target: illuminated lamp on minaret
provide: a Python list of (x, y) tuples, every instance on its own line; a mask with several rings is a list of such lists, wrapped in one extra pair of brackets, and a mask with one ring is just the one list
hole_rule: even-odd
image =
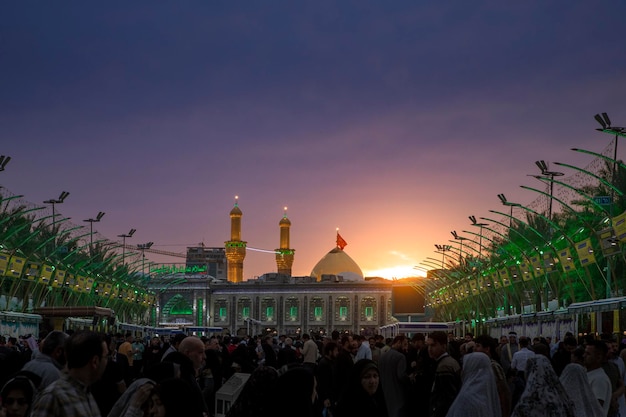
[(280, 248), (275, 250), (276, 254), (277, 273), (285, 275), (291, 276), (292, 267), (294, 259), (295, 250), (290, 248), (290, 229), (291, 223), (287, 216), (287, 207), (285, 207), (283, 218), (279, 221), (280, 233)]
[(243, 262), (246, 255), (246, 246), (247, 242), (241, 240), (241, 222), (242, 212), (238, 206), (238, 196), (236, 196), (234, 207), (230, 212), (231, 226), (231, 235), (230, 240), (225, 242), (225, 252), (228, 263), (227, 274), (227, 281), (237, 283), (243, 281)]

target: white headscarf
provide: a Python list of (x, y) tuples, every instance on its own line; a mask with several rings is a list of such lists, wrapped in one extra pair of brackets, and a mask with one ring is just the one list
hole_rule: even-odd
[(482, 417), (486, 416), (501, 417), (501, 410), (495, 377), (493, 372), (490, 358), (484, 353), (478, 352), (463, 355), (462, 382), (461, 390), (452, 404), (448, 412), (447, 417)]
[(549, 359), (542, 355), (537, 355), (528, 359), (525, 372), (527, 380), (525, 389), (520, 398), (513, 412), (511, 417), (575, 417), (574, 405), (565, 391), (550, 363)]
[(565, 367), (560, 377), (560, 380), (566, 392), (574, 404), (575, 417), (603, 417), (603, 410), (592, 391), (591, 387), (588, 380), (586, 369), (580, 364), (572, 363)]

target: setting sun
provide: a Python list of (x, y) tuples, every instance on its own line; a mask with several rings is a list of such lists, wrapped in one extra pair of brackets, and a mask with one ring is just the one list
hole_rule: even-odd
[(381, 277), (387, 279), (399, 279), (413, 277), (424, 277), (426, 276), (425, 272), (416, 269), (412, 266), (398, 266), (387, 268), (372, 270), (364, 270), (364, 275), (368, 277)]

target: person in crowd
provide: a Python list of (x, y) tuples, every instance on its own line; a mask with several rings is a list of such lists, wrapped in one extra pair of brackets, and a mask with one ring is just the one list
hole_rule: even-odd
[(349, 378), (338, 402), (334, 415), (334, 417), (350, 417), (354, 416), (363, 417), (387, 417), (387, 409), (380, 384), (380, 377), (378, 367), (374, 361), (366, 359), (362, 359), (355, 363), (350, 373)]
[(34, 353), (34, 358), (23, 366), (21, 370), (31, 372), (37, 375), (41, 378), (41, 384), (36, 388), (40, 391), (44, 389), (53, 382), (57, 380), (61, 377), (63, 369), (66, 363), (65, 356), (64, 346), (69, 336), (65, 333), (60, 331), (51, 331), (41, 343), (40, 351)]
[(535, 352), (529, 349), (529, 339), (526, 337), (520, 337), (519, 342), (519, 350), (513, 354), (513, 358), (511, 362), (511, 370), (515, 371), (517, 375), (523, 378), (526, 367), (526, 363), (528, 359), (535, 356)]
[(276, 383), (276, 393), (279, 405), (274, 412), (274, 417), (291, 417), (296, 414), (300, 417), (315, 417), (313, 405), (317, 397), (315, 377), (311, 369), (302, 365), (296, 365), (282, 374), (280, 374)]
[(574, 409), (575, 417), (605, 417), (602, 408), (592, 392), (585, 368), (580, 364), (572, 363), (565, 366), (559, 379), (569, 397), (574, 402)]
[(408, 341), (405, 335), (398, 335), (393, 340), (390, 350), (380, 357), (378, 365), (380, 376), (380, 383), (384, 394), (387, 411), (389, 417), (408, 417), (408, 404), (407, 395), (409, 390), (410, 380), (407, 371), (406, 358), (405, 353), (408, 348)]
[(180, 369), (181, 379), (185, 380), (189, 385), (190, 389), (194, 395), (194, 401), (201, 405), (204, 410), (208, 412), (209, 408), (204, 399), (201, 388), (197, 381), (200, 371), (205, 364), (205, 346), (201, 339), (195, 336), (189, 336), (181, 341), (176, 352), (170, 353), (162, 362), (172, 362), (180, 365)]
[(273, 367), (278, 368), (277, 356), (273, 346), (272, 336), (266, 336), (261, 339), (261, 348), (263, 355), (264, 361), (264, 365)]
[(482, 352), (467, 353), (463, 358), (463, 366), (461, 375), (462, 385), (459, 392), (447, 413), (447, 417), (480, 417), (484, 416), (497, 417), (502, 417), (499, 397), (496, 384), (496, 380), (492, 370), (491, 360), (488, 355)]
[(500, 403), (501, 413), (502, 417), (507, 417), (510, 415), (512, 398), (510, 389), (506, 375), (498, 360), (496, 351), (497, 349), (497, 340), (487, 335), (480, 335), (475, 340), (475, 351), (485, 353), (490, 358), (492, 369), (495, 379)]
[(67, 341), (65, 348), (68, 372), (41, 392), (35, 401), (32, 408), (31, 417), (101, 417), (100, 411), (89, 388), (92, 384), (99, 380), (105, 370), (109, 355), (108, 346), (101, 334), (89, 331), (73, 333)]
[(181, 342), (187, 337), (186, 335), (181, 333), (176, 333), (173, 338), (170, 338), (170, 343), (168, 347), (166, 348), (161, 357), (161, 361), (163, 361), (170, 353), (175, 352), (177, 351)]
[(575, 350), (577, 346), (577, 342), (575, 338), (570, 336), (564, 338), (564, 340), (559, 343), (551, 359), (552, 365), (556, 373), (560, 376), (563, 370), (571, 361), (571, 353)]
[(369, 342), (364, 336), (360, 335), (353, 335), (353, 339), (357, 341), (358, 349), (355, 356), (355, 362), (361, 359), (368, 359), (372, 360), (372, 352), (370, 347)]
[[(336, 380), (336, 387), (345, 387), (350, 376), (351, 370), (354, 365), (353, 359), (351, 353), (351, 348), (352, 338), (348, 335), (343, 335), (340, 340), (339, 352), (334, 363), (334, 373)], [(337, 391), (336, 395), (340, 395), (342, 393)]]
[(109, 357), (102, 377), (92, 385), (91, 391), (98, 405), (103, 416), (107, 415), (115, 403), (127, 389), (127, 379), (130, 371), (127, 359), (127, 355), (117, 352), (115, 347), (118, 342), (109, 335), (104, 336), (109, 349)]
[(429, 417), (444, 417), (459, 391), (461, 385), (460, 374), (460, 367), (457, 361), (448, 354), (447, 349), (447, 335), (441, 331), (436, 331), (429, 334), (426, 342), (430, 357), (436, 361), (436, 366), (434, 380), (431, 392), (429, 404)]
[(513, 411), (511, 417), (574, 417), (574, 405), (565, 390), (558, 377), (554, 371), (548, 358), (542, 355), (537, 355), (527, 360), (525, 374), (527, 379), (525, 389)]
[(507, 374), (511, 368), (511, 363), (513, 359), (513, 355), (520, 349), (517, 339), (517, 333), (514, 331), (510, 331), (508, 337), (508, 343), (501, 347), (500, 357), (501, 365)]
[(289, 337), (286, 337), (283, 342), (283, 346), (279, 350), (277, 357), (277, 367), (280, 368), (286, 365), (292, 364), (298, 362), (295, 348), (293, 345), (293, 339)]
[(148, 348), (144, 350), (144, 365), (146, 369), (152, 366), (161, 361), (163, 352), (161, 341), (159, 337), (155, 336), (151, 338)]
[[(170, 362), (160, 362), (146, 369), (145, 377), (136, 379), (127, 389), (117, 401), (112, 408), (107, 417), (132, 417), (138, 412), (142, 413), (147, 401), (155, 386), (163, 381), (174, 378), (180, 378), (180, 370), (178, 365)], [(143, 393), (137, 394), (140, 389)], [(137, 408), (142, 409), (137, 412)], [(146, 389), (150, 392), (145, 393)], [(148, 387), (143, 386), (148, 385)]]
[(145, 343), (138, 337), (133, 339), (132, 345), (133, 361), (132, 369), (133, 375), (133, 379), (141, 376), (143, 370), (144, 360), (143, 356), (145, 351)]
[(278, 378), (278, 372), (273, 368), (260, 366), (252, 372), (241, 393), (233, 406), (227, 411), (227, 417), (274, 417), (277, 402), (278, 404), (276, 385)]
[(429, 399), (434, 379), (435, 365), (435, 361), (429, 356), (426, 344), (426, 337), (422, 334), (415, 334), (412, 339), (407, 356), (407, 364), (409, 368), (407, 371), (412, 382), (409, 388), (408, 401), (409, 415), (416, 417), (423, 417), (428, 415), (429, 411)]
[(21, 371), (6, 382), (2, 387), (0, 391), (1, 407), (0, 415), (4, 417), (25, 417), (29, 416), (30, 409), (34, 398), (38, 390), (36, 387), (40, 382), (38, 376), (27, 371)]
[(319, 361), (315, 371), (315, 375), (317, 383), (318, 402), (316, 408), (319, 410), (332, 410), (337, 401), (339, 388), (336, 384), (335, 372), (335, 361), (338, 355), (339, 349), (338, 344), (332, 341), (323, 346), (323, 356)]
[(132, 381), (130, 381), (130, 375), (134, 375), (134, 359), (133, 344), (134, 340), (133, 336), (131, 332), (127, 332), (124, 337), (124, 341), (121, 343), (117, 349), (118, 353), (126, 356), (129, 367), (129, 376), (126, 380), (126, 382), (129, 386)]
[(586, 345), (583, 358), (585, 366), (587, 370), (587, 376), (594, 396), (602, 407), (604, 416), (608, 416), (612, 397), (612, 388), (611, 381), (609, 377), (602, 367), (606, 359), (608, 351), (606, 344), (598, 340), (589, 340)]
[(187, 382), (181, 379), (176, 378), (163, 381), (157, 385), (151, 393), (148, 407), (150, 416), (159, 417), (203, 417), (205, 412), (201, 404), (196, 401), (196, 397), (192, 386)]
[(21, 369), (23, 364), (21, 358), (20, 354), (17, 350), (13, 349), (6, 345), (6, 339), (4, 336), (0, 336), (0, 385), (7, 381), (10, 377), (16, 373)]
[(302, 334), (302, 339), (304, 342), (302, 350), (303, 365), (308, 368), (313, 372), (315, 368), (318, 359), (319, 353), (318, 346), (311, 338), (307, 333)]
[(214, 336), (205, 341), (205, 356), (206, 362), (205, 366), (201, 372), (201, 387), (205, 402), (211, 412), (214, 408), (215, 400), (215, 395), (222, 386), (225, 379), (224, 374), (225, 366), (227, 361), (223, 358), (220, 345), (217, 338)]
[(372, 355), (372, 360), (376, 361), (377, 363), (379, 359), (381, 354), (381, 348), (377, 345), (376, 340), (376, 338), (372, 336), (373, 337), (369, 337), (368, 342), (369, 340), (369, 345)]

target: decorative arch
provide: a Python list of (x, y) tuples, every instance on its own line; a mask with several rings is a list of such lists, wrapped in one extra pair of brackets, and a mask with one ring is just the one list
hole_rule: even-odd
[(162, 314), (166, 316), (177, 315), (193, 315), (193, 306), (180, 294), (176, 294), (166, 303), (162, 310)]

